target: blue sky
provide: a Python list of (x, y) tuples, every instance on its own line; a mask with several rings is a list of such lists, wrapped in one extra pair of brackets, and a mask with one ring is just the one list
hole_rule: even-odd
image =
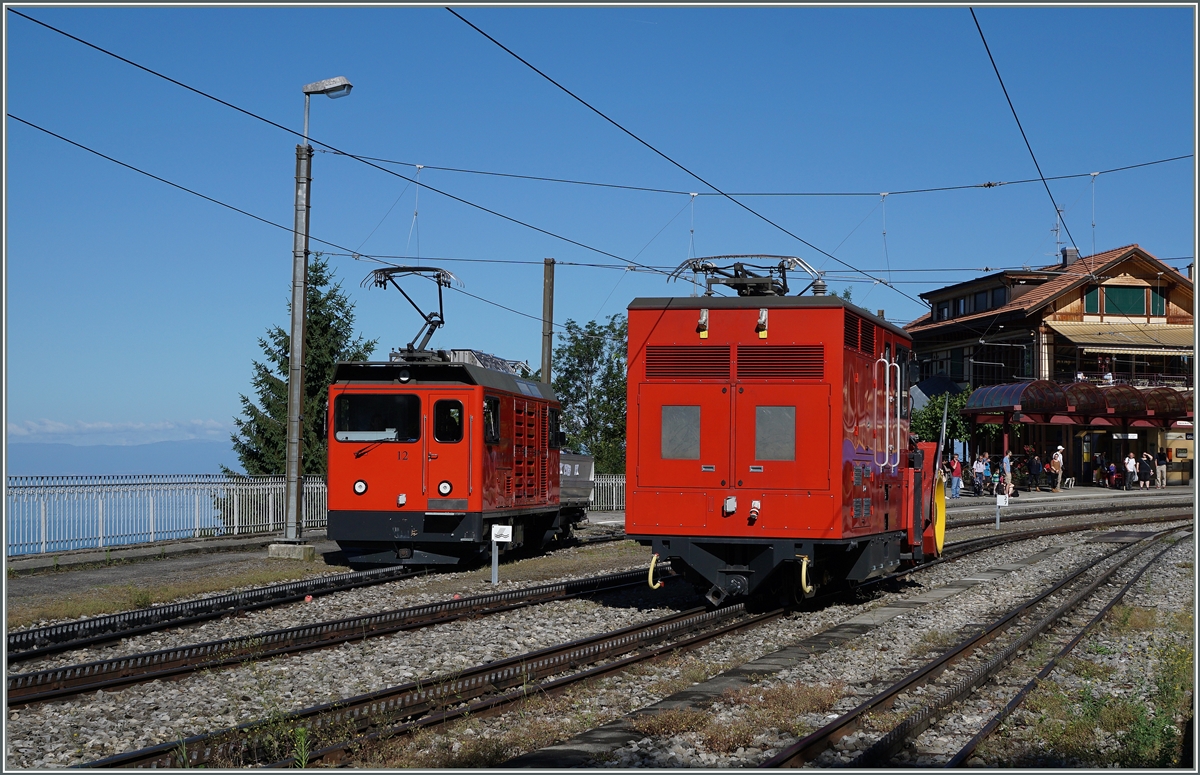
[[(885, 192), (1038, 177), (967, 8), (492, 8), (458, 8), (464, 16), (649, 143), (728, 192)], [(287, 322), (291, 235), (115, 165), (8, 118), (5, 129), (5, 345), (7, 440), (119, 444), (228, 437), (266, 328)], [(418, 164), (699, 192), (711, 191), (557, 89), (440, 7), (18, 8), (41, 21), (297, 131), (303, 119), (302, 84), (341, 74), (355, 83), (349, 98), (312, 102), (310, 136), (351, 153)], [(1190, 154), (1195, 150), (1195, 22), (1193, 8), (984, 8), (975, 11), (1041, 167), (1047, 176), (1093, 172)], [(296, 137), (5, 12), (6, 111), (81, 144), (278, 224), (291, 224)], [(750, 207), (848, 264), (892, 281), (909, 296), (968, 278), (980, 268), (1048, 264), (1055, 247), (1053, 206), (1040, 183), (908, 195), (742, 198)], [(471, 293), (540, 317), (542, 260), (620, 265), (619, 261), (497, 218), (421, 189), (350, 159), (319, 152), (313, 162), (312, 235), (366, 255), (414, 257), (452, 270)], [(835, 291), (851, 283), (846, 269), (726, 200), (559, 184), (423, 169), (421, 182), (581, 243), (647, 265), (673, 267), (693, 255), (744, 253), (797, 255), (826, 270)], [(1137, 242), (1162, 259), (1192, 257), (1195, 243), (1195, 162), (1189, 159), (1098, 176), (1094, 186), (1089, 176), (1050, 183), (1081, 253)], [(658, 275), (605, 267), (557, 267), (556, 322), (619, 314), (635, 296), (687, 295), (689, 288)], [(541, 323), (451, 292), (434, 347), (471, 347), (538, 364)], [(380, 355), (411, 340), (421, 322), (396, 292), (358, 287), (373, 263), (331, 256), (366, 336), (380, 338)], [(854, 300), (901, 323), (923, 314), (923, 308), (892, 288), (853, 282)], [(529, 265), (458, 262), (447, 258), (529, 261)], [(412, 166), (389, 167), (414, 178)]]

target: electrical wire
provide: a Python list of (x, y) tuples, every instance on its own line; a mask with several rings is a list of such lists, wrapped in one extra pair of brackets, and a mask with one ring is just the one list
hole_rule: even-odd
[[(30, 127), (127, 169), (258, 221), (290, 233), (296, 233), (293, 228), (266, 219), (126, 163), (69, 139), (8, 112), (8, 117)], [(309, 240), (333, 247), (346, 252), (340, 253), (326, 253), (316, 252), (316, 255), (327, 255), (350, 256), (356, 259), (370, 260), (384, 265), (395, 266), (379, 257), (360, 253), (333, 242), (309, 235)], [(468, 292), (455, 286), (450, 286), (451, 290), (457, 291), (472, 298), (522, 316), (541, 321), (540, 317), (531, 315)], [(627, 271), (637, 271), (633, 266), (606, 265), (612, 268), (617, 268)], [(519, 263), (510, 261), (486, 261), (490, 263)], [(654, 270), (655, 274), (666, 274), (666, 271)], [(565, 330), (567, 328), (560, 324), (553, 324)], [(542, 263), (540, 262), (521, 262), (525, 263)], [(433, 279), (420, 275), (432, 281)]]
[[(510, 178), (541, 182), (546, 182), (693, 197), (717, 197), (723, 195), (713, 192), (691, 192), (678, 190), (509, 173), (430, 165), (419, 165), (415, 163), (370, 156), (323, 149), (314, 149), (320, 153), (363, 159), (381, 163), (467, 174)], [(975, 189), (987, 189), (1041, 182), (1040, 177), (1008, 181), (1002, 181), (889, 191), (888, 196), (942, 192)], [(731, 196), (754, 197), (876, 197), (881, 195), (877, 192), (728, 192)], [(1193, 153), (1103, 170), (1092, 173), (1078, 173), (1045, 177), (1046, 181), (1066, 180), (1094, 175), (1101, 175), (1192, 158)]]
[[(751, 214), (812, 249), (834, 260), (846, 268), (869, 277), (867, 273), (827, 252), (773, 221), (727, 193), (656, 148), (578, 96), (508, 48), (450, 8), (445, 8), (451, 13), (519, 61), (612, 125), (668, 162)], [(892, 288), (898, 293), (921, 306), (926, 303), (897, 288)], [(887, 281), (878, 278), (870, 278), (888, 286)]]
[(1074, 239), (1067, 225), (1064, 220), (1051, 192), (1034, 153), (1005, 86), (973, 8), (968, 7), (989, 58), (1020, 132), (1037, 170), (1041, 181), (1056, 211), (1063, 226), (1071, 240), (1071, 244), (1078, 249)]
[[(10, 12), (75, 41), (185, 89), (298, 137), (305, 137), (301, 133), (158, 72), (27, 15), (9, 7)], [(421, 184), (425, 189), (491, 215), (592, 252), (635, 265), (639, 264), (626, 258), (555, 233), (425, 184)], [(368, 166), (417, 185), (413, 179), (313, 138), (308, 136), (308, 141), (354, 159)]]

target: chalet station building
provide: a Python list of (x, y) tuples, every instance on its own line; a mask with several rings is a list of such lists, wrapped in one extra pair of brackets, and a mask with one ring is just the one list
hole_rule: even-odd
[(973, 389), (964, 412), (974, 424), (999, 423), (1004, 431), (993, 439), (977, 432), (970, 448), (999, 456), (1007, 446), (1019, 458), (1031, 449), (1041, 455), (1063, 445), (1067, 475), (1080, 484), (1092, 483), (1098, 454), (1117, 463), (1129, 452), (1167, 452), (1169, 484), (1190, 482), (1194, 449), (1192, 420), (1194, 355), (1193, 281), (1135, 244), (1084, 257), (1073, 248), (1063, 248), (1059, 264), (1035, 269), (1005, 270), (920, 295), (931, 304), (931, 312), (905, 326), (912, 336), (922, 379), (943, 374), (961, 387)]

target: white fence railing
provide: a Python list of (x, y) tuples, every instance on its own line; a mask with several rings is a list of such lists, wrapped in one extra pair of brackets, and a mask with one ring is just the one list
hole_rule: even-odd
[[(46, 553), (187, 538), (276, 532), (284, 529), (285, 478), (280, 476), (262, 477), (229, 477), (222, 475), (150, 475), (138, 476), (8, 476), (5, 510), (7, 556)], [(314, 478), (305, 480), (304, 530), (325, 528), (327, 517), (326, 482)]]
[(625, 509), (625, 475), (606, 475), (596, 474), (594, 485), (594, 494), (591, 509), (595, 511), (620, 511)]
[[(209, 536), (226, 536), (276, 532), (284, 530), (285, 477), (229, 477), (222, 475), (146, 475), (140, 476), (8, 476), (4, 511), (8, 557)], [(625, 508), (625, 475), (596, 475), (592, 511), (619, 511)], [(326, 484), (319, 478), (305, 480), (304, 530), (322, 530), (327, 524)]]

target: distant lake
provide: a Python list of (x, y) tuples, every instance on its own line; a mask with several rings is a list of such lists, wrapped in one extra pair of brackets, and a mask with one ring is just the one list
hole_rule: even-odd
[(129, 474), (189, 474), (220, 473), (220, 466), (224, 464), (236, 472), (242, 469), (229, 441), (170, 441), (136, 445), (102, 445), (84, 446), (50, 443), (26, 443), (9, 441), (4, 471), (9, 475), (106, 475)]

